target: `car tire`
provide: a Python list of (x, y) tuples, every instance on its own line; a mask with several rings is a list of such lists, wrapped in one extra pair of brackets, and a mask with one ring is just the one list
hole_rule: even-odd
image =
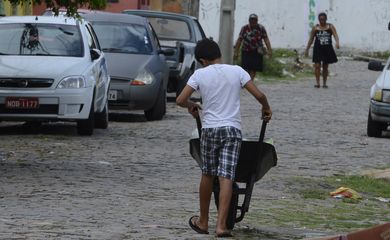
[(102, 112), (98, 113), (95, 114), (95, 128), (102, 129), (106, 129), (108, 128), (109, 116), (108, 105), (108, 101), (107, 99), (104, 108)]
[(167, 99), (166, 94), (166, 90), (164, 90), (161, 86), (161, 89), (154, 105), (151, 109), (147, 110), (145, 110), (145, 116), (148, 121), (159, 120), (161, 120), (165, 114), (166, 110), (166, 105)]
[(77, 121), (77, 131), (79, 135), (87, 136), (91, 136), (93, 133), (95, 120), (94, 117), (95, 116), (94, 109), (94, 99), (91, 103), (91, 106), (88, 118), (86, 119)]
[(367, 135), (370, 137), (381, 137), (382, 133), (382, 131), (386, 129), (387, 125), (387, 124), (379, 122), (373, 120), (371, 116), (371, 110), (370, 110), (368, 115), (367, 128)]

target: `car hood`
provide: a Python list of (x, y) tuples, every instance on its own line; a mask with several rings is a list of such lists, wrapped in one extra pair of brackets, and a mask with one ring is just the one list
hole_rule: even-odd
[(106, 56), (109, 75), (113, 78), (117, 77), (121, 78), (125, 78), (134, 79), (138, 74), (141, 70), (146, 69), (151, 70), (148, 67), (154, 56), (153, 55), (131, 54), (115, 53), (111, 53), (105, 52), (105, 56)]
[(22, 77), (29, 78), (51, 78), (57, 80), (61, 79), (67, 76), (74, 75), (83, 75), (86, 69), (88, 63), (84, 58), (68, 57), (58, 57), (36, 56), (0, 56), (0, 77), (9, 77), (18, 78)]

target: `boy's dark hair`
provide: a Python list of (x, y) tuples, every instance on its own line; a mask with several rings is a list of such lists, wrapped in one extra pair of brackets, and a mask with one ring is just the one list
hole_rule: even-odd
[(217, 43), (210, 39), (206, 38), (197, 42), (195, 49), (195, 57), (198, 62), (200, 62), (200, 59), (204, 59), (207, 60), (212, 61), (221, 57), (221, 52), (219, 47)]

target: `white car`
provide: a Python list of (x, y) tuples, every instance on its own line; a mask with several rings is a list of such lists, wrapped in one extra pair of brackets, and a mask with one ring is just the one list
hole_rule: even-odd
[(86, 21), (81, 21), (74, 18), (39, 16), (0, 17), (0, 121), (33, 121), (37, 122), (52, 121), (76, 121), (79, 135), (92, 135), (94, 128), (108, 128), (108, 102), (107, 98), (110, 80), (104, 54), (101, 50), (92, 26)]
[(385, 66), (379, 61), (373, 61), (369, 63), (368, 68), (375, 71), (382, 71), (375, 83), (371, 88), (370, 97), (371, 97), (370, 106), (368, 117), (367, 128), (367, 135), (370, 137), (381, 137), (383, 131), (387, 129), (390, 123), (390, 57)]

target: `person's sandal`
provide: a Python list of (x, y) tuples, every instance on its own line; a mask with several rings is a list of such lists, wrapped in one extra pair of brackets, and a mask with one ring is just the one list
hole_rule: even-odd
[(323, 88), (328, 88), (328, 86), (327, 85), (323, 85)]
[(314, 85), (315, 88), (320, 88), (320, 85)]

